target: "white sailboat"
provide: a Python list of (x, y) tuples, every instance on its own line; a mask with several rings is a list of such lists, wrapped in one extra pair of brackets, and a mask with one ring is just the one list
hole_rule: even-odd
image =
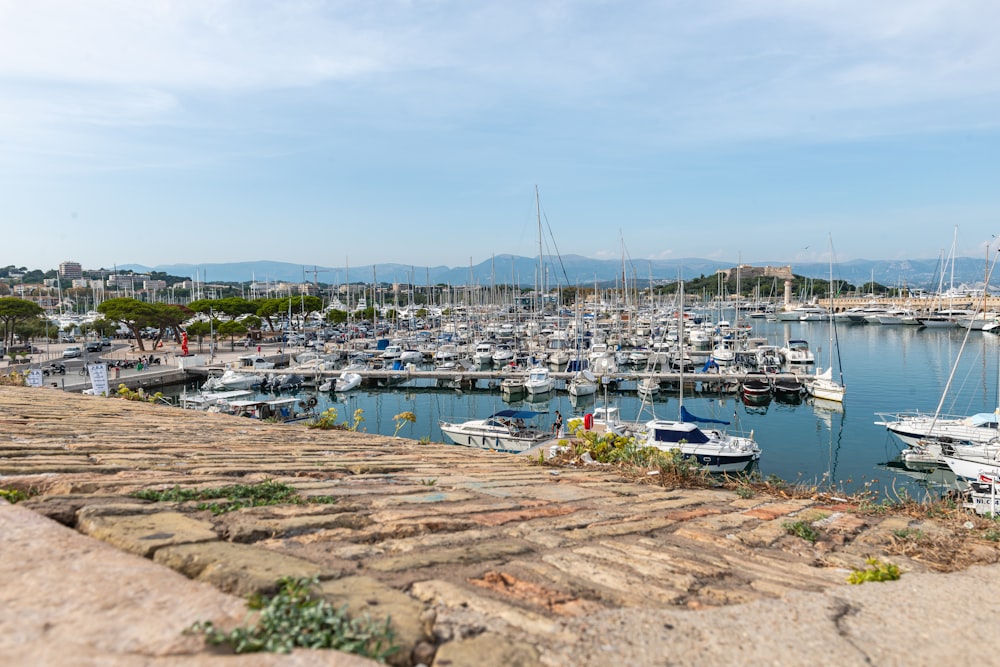
[[(830, 272), (829, 289), (830, 307), (828, 316), (829, 334), (829, 342), (828, 351), (829, 365), (824, 371), (817, 367), (815, 375), (806, 383), (806, 389), (810, 395), (816, 398), (842, 403), (847, 389), (843, 383), (843, 370), (839, 363), (839, 347), (836, 337), (836, 321), (834, 317), (833, 272), (833, 247), (831, 235), (830, 248), (831, 255), (830, 262)], [(833, 379), (833, 353), (835, 348), (837, 349), (838, 363), (840, 367), (840, 375), (839, 382)]]

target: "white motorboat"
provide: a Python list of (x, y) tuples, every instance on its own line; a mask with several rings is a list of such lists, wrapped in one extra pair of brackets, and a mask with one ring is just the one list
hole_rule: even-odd
[(807, 341), (801, 339), (787, 340), (785, 347), (780, 348), (780, 351), (787, 363), (792, 364), (811, 364), (815, 363), (815, 357), (809, 346)]
[(514, 361), (515, 353), (512, 347), (506, 344), (502, 343), (496, 346), (491, 357), (492, 363), (497, 366), (503, 366)]
[(226, 391), (238, 389), (248, 389), (260, 384), (262, 379), (260, 375), (252, 373), (247, 373), (228, 369), (220, 376), (209, 377), (201, 387), (202, 391)]
[(399, 355), (398, 359), (402, 364), (417, 363), (421, 363), (423, 360), (423, 353), (419, 350), (415, 348), (403, 348)]
[(505, 377), (501, 382), (500, 386), (502, 398), (505, 400), (522, 396), (526, 391), (524, 378), (520, 376)]
[(700, 429), (693, 421), (702, 421), (689, 413), (681, 406), (682, 421), (656, 419), (646, 422), (646, 444), (666, 451), (679, 450), (684, 458), (693, 459), (713, 473), (744, 472), (759, 459), (761, 451), (753, 437), (753, 433), (748, 437), (735, 436), (718, 429)]
[(315, 398), (311, 399), (307, 402), (293, 397), (286, 397), (258, 400), (235, 400), (228, 403), (228, 413), (233, 415), (284, 423), (305, 421), (314, 417)]
[(530, 369), (527, 379), (524, 382), (524, 387), (527, 392), (532, 395), (544, 394), (550, 392), (554, 387), (555, 382), (548, 368), (543, 366), (535, 366)]
[(881, 419), (874, 425), (883, 426), (910, 447), (925, 448), (936, 441), (955, 442), (977, 445), (989, 444), (1000, 436), (1000, 408), (991, 413), (979, 413), (969, 416), (937, 415), (917, 411), (894, 413), (876, 413)]
[(486, 342), (484, 341), (477, 344), (473, 353), (473, 359), (474, 363), (480, 366), (486, 366), (492, 363), (492, 357), (495, 346), (492, 342)]
[(440, 421), (439, 426), (443, 434), (455, 444), (484, 449), (518, 453), (523, 452), (538, 444), (552, 438), (551, 433), (530, 422), (545, 413), (519, 410), (503, 410), (483, 419), (477, 419), (464, 422), (454, 422)]
[(359, 373), (345, 370), (336, 378), (333, 387), (333, 392), (346, 392), (357, 388), (362, 383), (362, 377)]
[(237, 369), (245, 371), (249, 369), (272, 369), (275, 367), (275, 363), (267, 360), (264, 356), (257, 354), (251, 354), (238, 357), (238, 364)]
[(207, 411), (220, 404), (224, 404), (231, 400), (242, 399), (253, 395), (253, 392), (249, 390), (234, 390), (230, 391), (222, 391), (207, 393), (201, 393), (190, 395), (182, 395), (179, 399), (179, 403), (182, 408), (196, 410)]
[(660, 389), (659, 381), (652, 377), (647, 377), (638, 381), (637, 386), (637, 393), (640, 398), (650, 398), (659, 393)]

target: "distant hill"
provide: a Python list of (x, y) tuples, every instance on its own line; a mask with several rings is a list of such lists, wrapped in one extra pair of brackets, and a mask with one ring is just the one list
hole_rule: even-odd
[[(160, 265), (152, 267), (140, 265), (119, 265), (119, 269), (141, 272), (158, 271), (208, 282), (314, 282), (338, 285), (346, 281), (369, 283), (373, 280), (390, 283), (481, 285), (516, 283), (525, 286), (537, 284), (538, 258), (508, 255), (500, 255), (471, 266), (463, 267), (405, 265), (392, 263), (343, 267), (305, 265), (261, 260), (233, 263)], [(546, 256), (543, 264), (546, 286), (571, 285), (589, 286), (597, 282), (603, 286), (621, 284), (623, 272), (630, 283), (644, 284), (675, 280), (682, 275), (685, 280), (714, 274), (717, 270), (732, 268), (734, 263), (694, 258), (663, 260), (631, 260), (624, 264), (619, 260), (604, 260), (570, 255), (565, 257)], [(956, 258), (942, 281), (940, 259), (894, 260), (854, 260), (834, 265), (834, 278), (859, 286), (873, 280), (879, 284), (936, 290), (940, 286), (960, 285), (981, 286), (984, 280), (984, 259)], [(792, 263), (793, 274), (827, 280), (830, 268), (828, 263)], [(781, 261), (751, 262), (753, 266), (783, 266), (790, 263)]]

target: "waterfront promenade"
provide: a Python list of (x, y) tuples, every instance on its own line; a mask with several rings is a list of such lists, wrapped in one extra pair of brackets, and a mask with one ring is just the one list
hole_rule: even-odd
[[(1000, 589), (997, 543), (985, 538), (990, 525), (985, 519), (866, 513), (842, 499), (663, 487), (651, 475), (637, 481), (602, 467), (557, 468), (538, 465), (524, 457), (345, 431), (324, 431), (52, 390), (0, 387), (0, 488), (30, 490), (32, 497), (14, 506), (0, 502), (0, 572), (0, 653), (15, 664), (208, 665), (360, 665), (361, 659), (302, 651), (289, 656), (222, 656), (182, 630), (205, 618), (231, 624), (244, 617), (240, 597), (270, 587), (279, 576), (320, 576), (323, 596), (356, 612), (391, 618), (401, 650), (391, 661), (401, 665), (911, 665), (981, 659), (994, 633)], [(189, 503), (146, 502), (129, 495), (143, 489), (204, 488), (269, 480), (291, 484), (301, 495), (332, 497), (336, 503), (246, 508), (216, 516)], [(870, 556), (892, 561), (905, 572), (899, 581), (848, 586), (847, 575)], [(815, 544), (788, 533), (789, 522), (805, 522), (818, 532)]]

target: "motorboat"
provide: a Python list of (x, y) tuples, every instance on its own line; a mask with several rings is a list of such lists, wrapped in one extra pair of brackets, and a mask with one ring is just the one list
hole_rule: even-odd
[(440, 430), (450, 440), (458, 445), (498, 451), (518, 453), (523, 452), (538, 444), (552, 438), (551, 432), (538, 427), (530, 420), (536, 420), (538, 416), (547, 413), (521, 410), (502, 410), (484, 419), (477, 419), (461, 422), (439, 421)]
[(811, 364), (815, 363), (815, 357), (806, 340), (797, 339), (787, 341), (785, 346), (779, 349), (781, 353), (788, 364)]
[(528, 394), (534, 395), (539, 394), (544, 394), (550, 392), (554, 387), (555, 382), (548, 368), (543, 366), (535, 366), (530, 369), (527, 379), (524, 382), (524, 387)]
[(226, 369), (221, 376), (213, 376), (208, 378), (202, 385), (201, 389), (204, 391), (226, 391), (238, 389), (248, 389), (261, 384), (262, 378), (259, 374), (242, 372), (231, 369)]
[(977, 445), (990, 443), (1000, 436), (1000, 408), (990, 413), (979, 413), (968, 416), (936, 415), (917, 411), (894, 413), (876, 413), (881, 419), (873, 423), (879, 426), (883, 426), (909, 447), (925, 447), (936, 442), (956, 442)]
[(769, 378), (765, 373), (758, 371), (752, 371), (745, 374), (741, 383), (741, 391), (743, 396), (755, 398), (760, 397), (770, 397), (772, 386)]
[(503, 379), (500, 384), (501, 393), (503, 400), (508, 400), (522, 396), (526, 392), (525, 379), (520, 376), (511, 376)]
[(492, 363), (497, 366), (503, 366), (514, 361), (515, 353), (512, 347), (504, 343), (501, 343), (496, 346), (491, 357)]
[(481, 342), (477, 344), (473, 353), (473, 362), (480, 366), (486, 366), (492, 364), (492, 357), (495, 347), (493, 343), (489, 342)]
[(291, 397), (284, 398), (234, 400), (229, 402), (227, 412), (234, 415), (263, 420), (285, 423), (305, 421), (315, 417), (313, 409), (316, 403), (314, 398), (306, 401)]
[(650, 398), (660, 392), (660, 382), (653, 377), (645, 377), (637, 382), (637, 393), (640, 398)]
[(320, 385), (319, 390), (323, 391), (346, 392), (356, 388), (362, 383), (362, 377), (359, 373), (344, 369), (338, 377), (328, 379)]
[(225, 404), (229, 401), (239, 399), (243, 399), (253, 395), (253, 392), (249, 390), (233, 390), (231, 391), (222, 391), (207, 393), (201, 393), (189, 395), (183, 395), (178, 399), (180, 407), (187, 409), (203, 411), (208, 411), (220, 404)]
[(415, 348), (403, 348), (399, 355), (398, 360), (401, 364), (420, 363), (423, 361), (423, 353), (419, 350)]
[(691, 415), (682, 405), (681, 411), (682, 419), (678, 421), (656, 419), (646, 422), (646, 445), (666, 451), (679, 450), (684, 458), (693, 460), (713, 473), (730, 473), (743, 472), (752, 466), (759, 459), (761, 451), (753, 437), (753, 433), (748, 437), (735, 436), (718, 429), (702, 429), (693, 422), (698, 421), (705, 421)]
[(801, 396), (805, 390), (802, 382), (795, 375), (789, 374), (785, 374), (776, 376), (772, 379), (771, 386), (776, 398), (789, 397), (795, 398)]

